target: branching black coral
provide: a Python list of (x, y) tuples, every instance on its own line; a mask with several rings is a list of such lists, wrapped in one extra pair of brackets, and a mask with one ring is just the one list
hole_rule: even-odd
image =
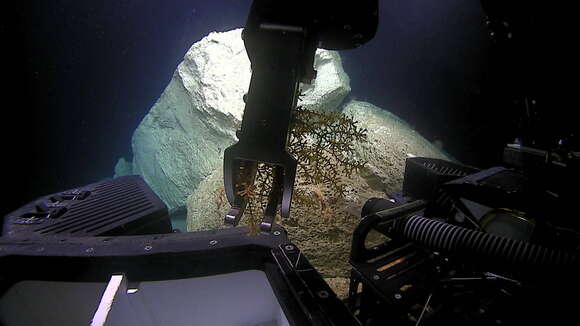
[[(355, 157), (354, 145), (367, 140), (367, 130), (359, 127), (354, 119), (339, 112), (310, 110), (299, 106), (294, 113), (288, 147), (288, 151), (296, 158), (298, 163), (296, 184), (293, 201), (294, 206), (305, 208), (329, 221), (333, 214), (332, 203), (344, 197), (349, 194), (348, 179), (364, 167), (365, 162)], [(247, 200), (245, 215), (251, 234), (257, 234), (258, 225), (267, 204), (274, 177), (274, 168), (268, 164), (260, 163), (257, 167), (254, 185), (238, 185), (238, 194)]]
[(339, 112), (329, 111), (316, 111), (298, 107), (295, 112), (294, 121), (288, 150), (298, 161), (298, 178), (302, 184), (311, 184), (320, 185), (327, 189), (331, 198), (336, 199), (346, 196), (348, 189), (343, 181), (364, 167), (365, 162), (355, 157), (354, 144), (367, 141), (367, 130), (359, 127), (354, 119)]
[(259, 163), (256, 170), (255, 182), (253, 185), (243, 184), (236, 187), (240, 190), (236, 193), (247, 201), (246, 209), (244, 213), (251, 235), (258, 235), (258, 226), (262, 217), (262, 213), (265, 211), (269, 194), (272, 188), (273, 178), (273, 167), (263, 163)]

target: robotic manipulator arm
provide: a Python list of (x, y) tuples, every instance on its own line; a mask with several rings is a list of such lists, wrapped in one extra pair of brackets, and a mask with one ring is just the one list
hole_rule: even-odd
[(260, 227), (261, 232), (270, 232), (279, 206), (281, 217), (289, 217), (297, 163), (296, 159), (286, 151), (292, 115), (297, 103), (297, 92), (300, 82), (309, 83), (317, 76), (313, 66), (316, 48), (339, 50), (359, 47), (374, 37), (378, 23), (378, 0), (368, 0), (352, 2), (322, 1), (284, 1), (254, 0), (242, 35), (251, 64), (252, 74), (249, 89), (245, 98), (246, 103), (241, 128), (237, 133), (239, 141), (224, 151), (224, 183), (226, 195), (231, 207), (225, 218), (225, 223), (234, 226), (238, 224), (248, 203), (248, 197), (243, 195), (244, 191), (253, 186), (259, 162), (273, 166), (273, 182)]

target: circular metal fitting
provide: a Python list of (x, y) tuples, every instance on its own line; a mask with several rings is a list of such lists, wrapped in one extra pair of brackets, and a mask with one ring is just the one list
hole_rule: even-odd
[(272, 233), (276, 236), (279, 236), (281, 234), (280, 231), (275, 231)]
[(149, 251), (153, 248), (152, 247), (151, 245), (146, 245), (144, 248), (144, 250)]
[(402, 295), (398, 293), (397, 292), (394, 296), (395, 299), (400, 300), (402, 297)]
[(292, 245), (287, 245), (283, 248), (286, 248), (284, 249), (288, 251), (292, 251), (296, 248)]
[(317, 293), (317, 294), (319, 298), (324, 299), (328, 298), (329, 297), (329, 293), (327, 291), (323, 290), (322, 290)]
[(209, 243), (211, 246), (215, 245), (219, 242), (216, 240), (211, 240)]
[(374, 276), (373, 274), (373, 280), (379, 280), (380, 278), (380, 276), (375, 274)]
[(95, 250), (95, 249), (91, 247), (92, 248), (87, 248), (85, 251), (85, 252), (90, 253), (94, 252)]

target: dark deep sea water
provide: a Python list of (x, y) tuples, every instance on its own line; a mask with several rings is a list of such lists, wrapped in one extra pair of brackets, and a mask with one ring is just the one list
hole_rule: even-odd
[[(8, 69), (3, 75), (3, 129), (5, 174), (4, 188), (9, 194), (4, 199), (2, 214), (10, 211), (38, 196), (93, 182), (112, 176), (115, 163), (120, 156), (131, 156), (130, 141), (132, 133), (166, 86), (174, 70), (190, 46), (211, 31), (224, 31), (243, 26), (251, 1), (217, 0), (213, 1), (153, 0), (99, 1), (37, 0), (16, 3), (4, 8), (1, 29), (5, 42), (1, 60)], [(362, 48), (341, 53), (345, 69), (351, 78), (352, 96), (391, 111), (407, 121), (430, 141), (440, 140), (454, 157), (472, 163), (485, 162), (486, 149), (475, 150), (473, 145), (481, 141), (482, 133), (473, 132), (488, 64), (488, 42), (482, 9), (478, 1), (443, 0), (437, 1), (381, 1), (380, 24), (376, 38)]]

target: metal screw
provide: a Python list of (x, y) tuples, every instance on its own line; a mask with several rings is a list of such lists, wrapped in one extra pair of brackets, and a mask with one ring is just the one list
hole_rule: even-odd
[(400, 300), (402, 297), (402, 295), (398, 293), (397, 292), (394, 296), (395, 299)]
[(215, 245), (219, 242), (216, 240), (211, 240), (209, 243), (211, 246)]
[(89, 248), (85, 250), (87, 253), (90, 253), (94, 252), (94, 248)]
[(373, 280), (379, 280), (380, 279), (379, 275), (373, 275)]
[(151, 245), (146, 245), (144, 248), (144, 250), (149, 251), (153, 248), (152, 247)]
[(284, 249), (288, 251), (292, 251), (296, 248), (292, 245), (287, 245), (283, 248), (286, 248)]
[(280, 231), (275, 231), (272, 233), (276, 236), (279, 236), (281, 234)]
[(329, 293), (327, 292), (328, 291), (322, 290), (318, 292), (318, 297), (322, 299), (325, 299), (329, 297)]

